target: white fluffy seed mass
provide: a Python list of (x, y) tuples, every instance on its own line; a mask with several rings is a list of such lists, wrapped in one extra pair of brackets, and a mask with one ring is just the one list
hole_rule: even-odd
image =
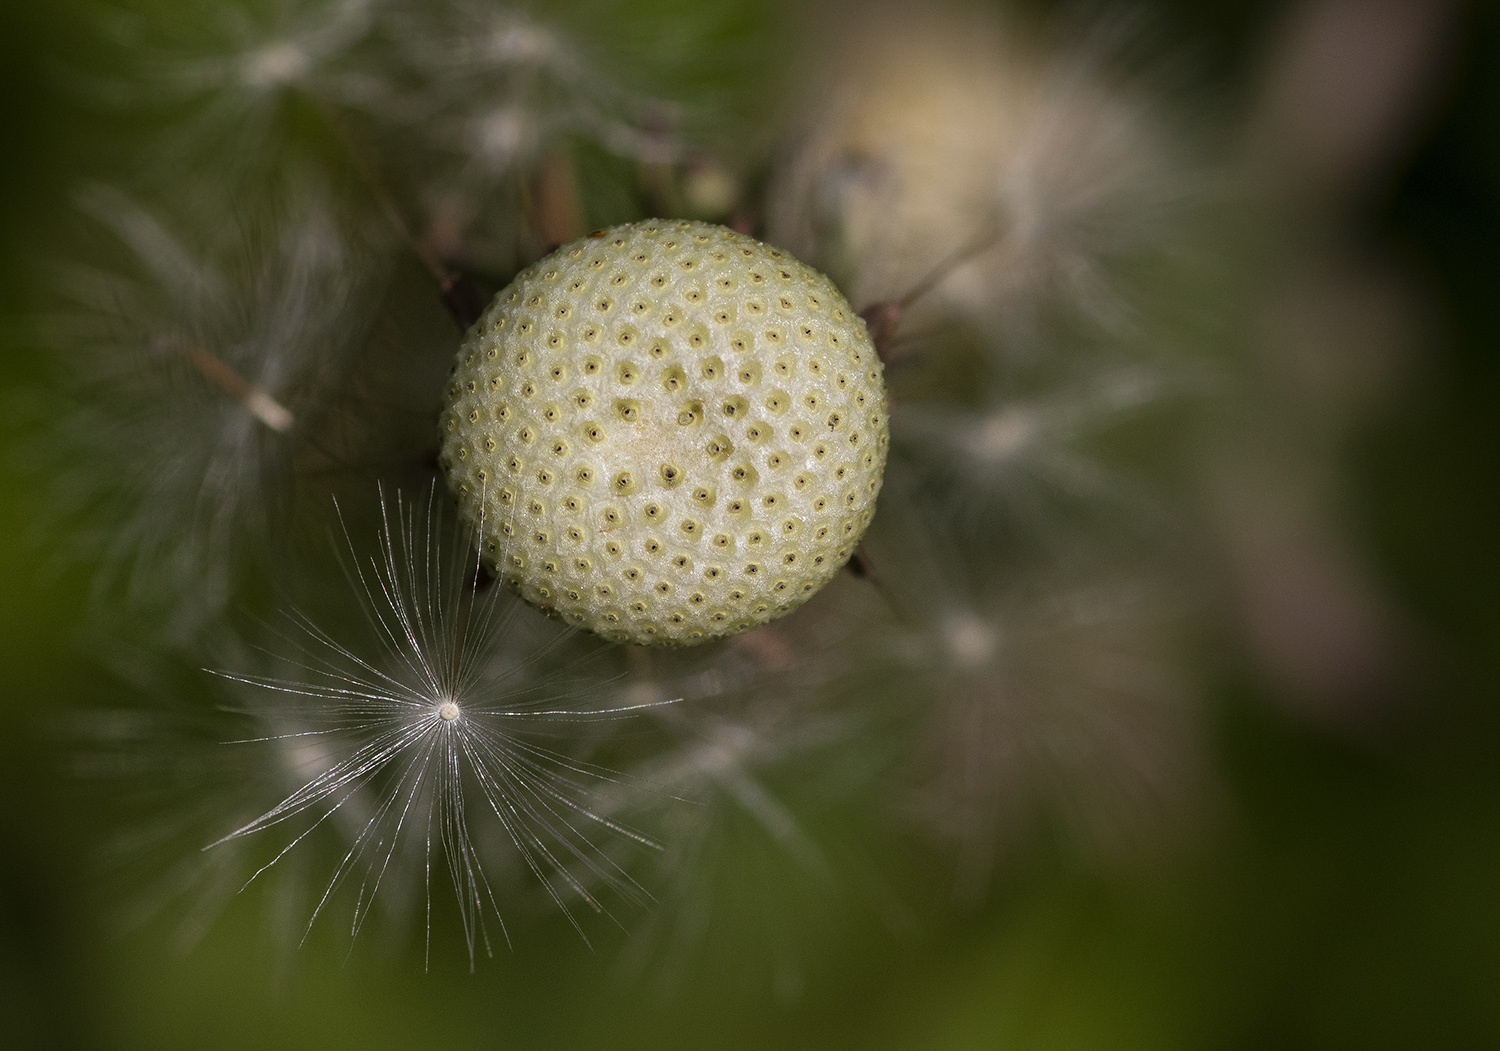
[(460, 349), (442, 420), (442, 463), (465, 518), (478, 528), (483, 552), (497, 576), (538, 608), (620, 642), (689, 644), (736, 633), (786, 614), (826, 584), (851, 555), (872, 516), (886, 460), (888, 428), (882, 369), (862, 321), (826, 277), (755, 239), (709, 223), (655, 220), (615, 227), (568, 244), (519, 274), (497, 297)]

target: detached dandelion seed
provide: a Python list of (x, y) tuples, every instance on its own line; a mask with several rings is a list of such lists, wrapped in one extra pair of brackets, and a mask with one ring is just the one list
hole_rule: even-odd
[[(509, 944), (497, 869), (516, 860), (585, 938), (575, 905), (606, 914), (603, 890), (634, 904), (650, 897), (610, 854), (610, 841), (620, 839), (655, 849), (653, 840), (612, 816), (626, 809), (620, 798), (634, 783), (553, 739), (565, 724), (613, 719), (666, 702), (595, 708), (585, 702), (590, 690), (541, 673), (537, 658), (512, 654), (511, 601), (499, 589), (477, 590), (478, 562), (445, 557), (435, 532), (438, 515), (435, 487), (422, 507), (381, 493), (378, 555), (344, 564), (376, 644), (364, 649), (336, 638), (300, 611), (291, 613), (298, 677), (218, 673), (267, 692), (277, 703), (255, 711), (273, 730), (259, 741), (281, 745), (316, 741), (320, 755), (306, 781), (268, 811), (224, 836), (215, 846), (285, 825), (292, 838), (252, 880), (325, 825), (347, 836), (342, 854), (308, 922), (308, 929), (346, 884), (356, 895), (349, 933), (357, 936), (377, 898), (396, 884), (419, 884), (427, 893), (427, 938), (432, 930), (431, 869), (440, 854), (451, 878), (471, 966), (476, 952), (492, 953), (491, 919)], [(553, 646), (569, 633), (553, 633)]]
[(1197, 738), (1182, 674), (1170, 656), (1181, 637), (1188, 611), (1171, 567), (1153, 559), (1124, 561), (1102, 546), (1014, 568), (982, 551), (993, 539), (966, 535), (940, 507), (910, 497), (913, 480), (900, 469), (891, 476), (892, 490), (905, 496), (872, 537), (875, 557), (895, 578), (912, 632), (891, 644), (932, 693), (916, 743), (910, 815), (955, 850), (955, 901), (969, 907), (984, 900), (999, 859), (1021, 828), (1045, 814), (1089, 849), (1126, 849), (1182, 816), (1204, 787)]

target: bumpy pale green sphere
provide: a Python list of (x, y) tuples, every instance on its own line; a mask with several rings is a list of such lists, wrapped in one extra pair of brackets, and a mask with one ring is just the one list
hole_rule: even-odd
[(827, 583), (850, 556), (872, 516), (886, 459), (889, 432), (882, 368), (861, 320), (827, 278), (778, 250), (725, 228), (697, 222), (656, 220), (616, 227), (569, 244), (522, 272), (497, 297), (460, 348), (441, 423), (443, 466), (466, 519), (478, 528), (483, 553), (500, 578), (535, 606), (609, 638), (640, 643), (693, 643), (742, 631), (788, 613)]

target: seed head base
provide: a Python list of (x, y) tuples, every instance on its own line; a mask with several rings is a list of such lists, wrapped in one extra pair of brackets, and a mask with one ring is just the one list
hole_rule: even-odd
[(460, 348), (442, 419), (442, 464), (465, 517), (479, 528), (485, 557), (499, 577), (533, 605), (619, 642), (690, 644), (736, 633), (788, 613), (822, 587), (849, 558), (874, 513), (888, 446), (887, 408), (881, 366), (862, 321), (828, 279), (779, 250), (725, 228), (696, 222), (652, 220), (597, 232), (564, 247), (522, 272), (495, 300)]

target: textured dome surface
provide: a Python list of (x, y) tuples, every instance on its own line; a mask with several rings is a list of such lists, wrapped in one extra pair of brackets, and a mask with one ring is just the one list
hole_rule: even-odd
[(483, 554), (498, 576), (532, 604), (610, 639), (643, 643), (692, 643), (735, 633), (783, 615), (816, 592), (846, 563), (872, 516), (886, 460), (889, 429), (881, 366), (861, 320), (827, 278), (772, 247), (722, 227), (696, 222), (655, 220), (615, 227), (567, 245), (520, 273), (496, 298), (461, 346), (442, 419), (442, 463), (465, 518), (478, 527)]

